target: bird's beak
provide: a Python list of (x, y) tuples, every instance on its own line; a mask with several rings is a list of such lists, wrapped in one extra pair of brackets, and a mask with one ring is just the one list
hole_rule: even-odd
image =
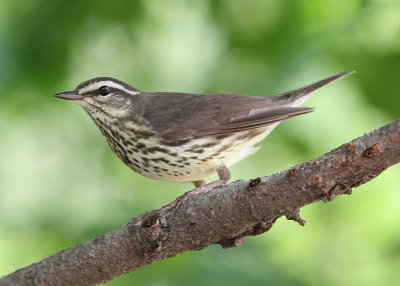
[(71, 100), (82, 100), (83, 98), (83, 96), (78, 94), (74, 91), (70, 91), (68, 92), (63, 92), (55, 94), (54, 96), (62, 99)]

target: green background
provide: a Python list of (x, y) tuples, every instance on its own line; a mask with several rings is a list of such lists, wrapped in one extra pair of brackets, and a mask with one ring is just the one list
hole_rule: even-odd
[[(179, 1), (174, 0), (127, 1), (46, 1), (42, 0), (22, 1), (2, 0), (0, 7), (0, 276), (13, 271), (70, 246), (116, 228), (138, 214), (160, 207), (191, 188), (191, 185), (154, 181), (133, 173), (113, 155), (99, 131), (79, 106), (51, 97), (54, 93), (74, 88), (79, 82), (95, 76), (113, 76), (145, 91), (176, 91), (206, 93), (228, 92), (236, 94), (269, 95), (296, 88), (342, 71), (356, 69), (357, 73), (318, 91), (305, 105), (316, 107), (316, 112), (282, 123), (261, 145), (262, 151), (232, 167), (233, 180), (271, 174), (320, 155), (352, 139), (400, 117), (400, 1), (322, 0)], [(400, 191), (400, 167), (396, 165), (371, 182), (359, 188), (350, 196), (341, 196), (329, 204), (319, 203), (303, 208), (300, 215), (308, 221), (305, 228), (281, 218), (267, 234), (246, 239), (243, 247), (227, 250), (215, 246), (162, 261), (121, 277), (106, 285), (394, 285), (400, 281)]]

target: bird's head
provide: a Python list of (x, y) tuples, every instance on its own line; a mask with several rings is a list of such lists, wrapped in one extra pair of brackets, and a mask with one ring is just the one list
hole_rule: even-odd
[(115, 79), (107, 77), (98, 77), (82, 82), (72, 91), (55, 94), (56, 97), (63, 99), (70, 100), (77, 103), (82, 106), (89, 115), (93, 117), (104, 116), (116, 118), (122, 118), (130, 115), (134, 108), (133, 108), (137, 99), (136, 95), (140, 94), (141, 92), (125, 83)]

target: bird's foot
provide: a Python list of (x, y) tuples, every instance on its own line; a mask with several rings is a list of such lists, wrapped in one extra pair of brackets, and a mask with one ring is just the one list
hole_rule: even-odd
[(206, 192), (219, 186), (227, 183), (230, 177), (230, 173), (226, 166), (222, 165), (217, 171), (218, 171), (219, 179), (215, 181), (211, 182), (207, 184), (206, 185), (204, 181), (200, 181), (192, 182), (195, 184), (196, 188), (192, 190), (185, 193), (177, 198), (176, 200), (161, 208), (162, 211), (164, 211), (172, 209), (178, 209), (182, 204), (186, 202), (190, 199), (198, 195), (198, 194)]

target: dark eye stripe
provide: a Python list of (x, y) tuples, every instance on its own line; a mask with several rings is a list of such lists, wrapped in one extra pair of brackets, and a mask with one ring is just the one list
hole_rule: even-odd
[[(105, 96), (106, 95), (104, 91), (104, 95), (102, 94), (101, 94), (100, 88), (102, 88), (104, 87), (102, 86), (99, 88), (97, 88), (92, 90), (88, 90), (82, 93), (79, 94), (84, 95), (88, 95), (86, 96), (95, 95), (101, 95)], [(116, 89), (112, 87), (108, 86), (106, 86), (108, 89), (108, 94), (113, 93)]]

